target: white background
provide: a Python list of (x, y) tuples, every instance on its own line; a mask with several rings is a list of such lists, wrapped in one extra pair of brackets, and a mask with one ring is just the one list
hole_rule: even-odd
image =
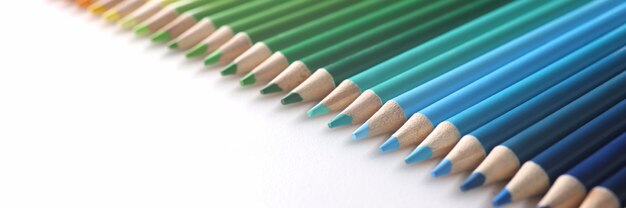
[[(222, 78), (215, 68), (204, 68), (199, 60), (186, 60), (182, 55), (125, 31), (63, 1), (42, 0), (37, 1), (9, 1), (0, 16), (1, 34), (0, 57), (0, 207), (323, 207), (489, 207), (491, 198), (500, 190), (501, 184), (466, 193), (459, 192), (458, 186), (467, 174), (435, 179), (429, 175), (436, 161), (410, 166), (405, 165), (402, 159), (411, 149), (387, 154), (378, 153), (377, 148), (385, 138), (379, 137), (356, 142), (348, 138), (356, 126), (329, 130), (325, 124), (332, 116), (310, 119), (304, 113), (313, 103), (282, 107), (278, 102), (281, 95), (263, 96), (258, 94), (259, 87), (240, 88), (235, 77)], [(533, 206), (537, 199), (515, 204), (516, 207)]]

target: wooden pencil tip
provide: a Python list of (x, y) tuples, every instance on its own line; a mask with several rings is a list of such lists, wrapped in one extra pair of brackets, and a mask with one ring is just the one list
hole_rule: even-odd
[(197, 57), (205, 53), (208, 49), (208, 45), (204, 44), (199, 44), (195, 46), (187, 51), (185, 55), (188, 59), (189, 58)]
[(497, 207), (510, 203), (512, 201), (511, 198), (511, 193), (505, 188), (496, 196), (492, 202), (493, 205)]
[(350, 116), (346, 114), (341, 113), (334, 118), (328, 123), (328, 127), (331, 128), (348, 125), (352, 123), (352, 116)]
[[(256, 83), (256, 78), (254, 74), (250, 73), (251, 74), (248, 74), (240, 80), (240, 85), (242, 86), (246, 86), (251, 85)], [(236, 65), (233, 64), (234, 65), (236, 69)]]
[(133, 30), (134, 33), (139, 36), (143, 36), (147, 35), (151, 33), (150, 29), (147, 24), (140, 24), (136, 26), (135, 26)]
[[(237, 65), (235, 64), (230, 64), (228, 65), (221, 71), (220, 72), (221, 75), (224, 76), (232, 75), (236, 73), (237, 69)], [(247, 77), (246, 75), (244, 78)]]
[(406, 164), (412, 164), (417, 163), (430, 159), (432, 156), (432, 151), (430, 147), (426, 146), (419, 146), (404, 159)]
[(450, 160), (444, 159), (433, 169), (432, 173), (433, 177), (439, 177), (444, 176), (450, 174), (452, 168), (452, 164)]
[(219, 51), (215, 51), (209, 55), (205, 58), (204, 63), (206, 65), (211, 65), (216, 64), (221, 57), (222, 56), (222, 52), (218, 50)]
[(486, 178), (482, 173), (478, 172), (474, 172), (462, 183), (460, 187), (461, 191), (465, 192), (470, 190), (476, 188), (483, 186), (486, 180)]
[(166, 31), (159, 31), (157, 32), (151, 36), (151, 41), (156, 42), (164, 42), (169, 40), (170, 38), (170, 33)]
[(179, 49), (178, 42), (176, 41), (170, 41), (168, 44), (168, 48), (173, 49)]
[(330, 111), (323, 103), (319, 103), (307, 111), (307, 116), (311, 118), (314, 117), (316, 117), (322, 115), (328, 114)]
[(379, 151), (382, 153), (383, 153), (399, 149), (400, 148), (400, 144), (398, 138), (394, 136), (393, 136), (386, 141), (379, 147)]

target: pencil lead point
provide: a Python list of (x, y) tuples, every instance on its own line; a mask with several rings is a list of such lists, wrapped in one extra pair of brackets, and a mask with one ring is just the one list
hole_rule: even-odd
[(492, 202), (493, 205), (496, 206), (501, 206), (511, 202), (512, 201), (511, 197), (511, 193), (505, 188), (497, 195), (496, 196)]
[(221, 57), (222, 55), (221, 50), (220, 52), (219, 50), (212, 53), (205, 58), (204, 63), (206, 65), (211, 65), (216, 64)]
[(484, 175), (480, 173), (476, 172), (474, 173), (473, 173), (462, 183), (460, 187), (461, 191), (465, 192), (469, 190), (483, 186), (486, 180)]
[(129, 19), (125, 19), (120, 22), (120, 26), (123, 28), (129, 28), (133, 27), (139, 23), (134, 19), (132, 18), (127, 18)]
[(208, 49), (208, 45), (204, 44), (199, 44), (195, 46), (187, 51), (185, 55), (187, 58), (191, 58), (199, 56), (205, 53)]
[[(255, 83), (256, 83), (256, 77), (255, 75), (250, 73), (243, 77), (240, 81), (240, 85), (243, 86), (251, 85)], [(237, 66), (233, 64), (233, 66), (234, 66), (236, 67)]]
[(408, 164), (412, 164), (420, 162), (431, 158), (432, 156), (432, 149), (426, 146), (418, 146), (416, 149), (405, 158), (405, 163)]
[(145, 24), (141, 24), (136, 26), (135, 26), (133, 30), (136, 35), (142, 36), (146, 35), (150, 33), (150, 28)]
[(221, 71), (220, 70), (220, 74), (223, 76), (232, 75), (236, 73), (237, 69), (237, 65), (233, 63), (232, 63), (228, 65)]
[(398, 141), (397, 137), (393, 136), (383, 143), (379, 148), (380, 152), (383, 153), (399, 149), (400, 145), (399, 141)]
[(106, 9), (104, 5), (100, 4), (93, 4), (89, 7), (89, 11), (94, 14), (101, 14), (106, 11)]
[(352, 137), (355, 140), (360, 140), (368, 136), (369, 130), (369, 126), (367, 122), (366, 122), (358, 128), (353, 132)]
[(110, 12), (105, 13), (103, 16), (104, 19), (110, 22), (114, 22), (120, 19), (121, 17), (119, 13), (114, 11), (110, 11)]
[(329, 122), (328, 125), (331, 128), (348, 125), (352, 123), (352, 117), (346, 114), (341, 113), (338, 115)]
[(281, 98), (281, 103), (284, 105), (286, 105), (303, 101), (302, 97), (297, 93), (289, 93), (289, 94), (282, 99)]
[(284, 91), (276, 84), (272, 83), (273, 84), (270, 84), (265, 87), (260, 91), (262, 95), (273, 93), (280, 92)]
[(172, 41), (168, 43), (168, 48), (173, 49), (177, 49), (179, 48), (178, 43), (179, 42), (173, 41)]
[(452, 164), (450, 160), (446, 159), (445, 159), (439, 163), (434, 169), (432, 172), (433, 177), (439, 177), (444, 176), (450, 174), (452, 168)]
[(164, 42), (170, 39), (170, 33), (166, 31), (160, 31), (151, 36), (151, 40), (154, 42)]
[(311, 118), (314, 117), (320, 116), (321, 115), (328, 114), (330, 111), (324, 104), (320, 103), (318, 103), (308, 111), (307, 112), (307, 116)]

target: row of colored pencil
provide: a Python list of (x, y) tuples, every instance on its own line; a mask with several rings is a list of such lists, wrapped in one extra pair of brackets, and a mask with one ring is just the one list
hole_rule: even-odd
[(332, 128), (363, 123), (351, 136), (357, 140), (372, 136), (393, 133), (380, 147), (381, 152), (417, 146), (404, 160), (408, 164), (444, 157), (431, 173), (436, 177), (473, 170), (460, 189), (464, 191), (511, 178), (510, 182), (493, 201), (496, 206), (547, 193), (538, 205), (542, 207), (626, 207), (626, 100), (626, 4), (624, 0), (526, 1), (492, 0), (456, 1), (220, 1), (205, 0), (183, 1), (109, 0), (88, 1), (76, 0), (77, 4), (133, 30), (138, 35), (150, 35), (153, 42), (168, 42), (169, 48), (184, 50), (187, 57), (204, 57), (204, 65), (223, 64), (222, 75), (244, 75), (240, 82), (242, 86), (264, 83), (261, 94), (289, 92), (280, 102), (287, 104), (322, 100), (306, 113), (311, 117), (341, 111), (328, 125)]

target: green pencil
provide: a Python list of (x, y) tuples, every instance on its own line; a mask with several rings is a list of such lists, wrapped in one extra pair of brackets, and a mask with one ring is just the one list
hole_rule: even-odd
[(439, 16), (406, 32), (384, 41), (350, 56), (319, 69), (312, 74), (308, 79), (297, 87), (285, 97), (296, 97), (291, 101), (308, 101), (320, 99), (331, 91), (340, 82), (349, 77), (365, 70), (410, 48), (423, 43), (437, 36), (469, 21), (502, 5), (507, 3), (507, 1), (482, 0), (473, 2), (457, 9)]
[[(299, 11), (265, 23), (254, 27), (248, 30), (237, 33), (234, 37), (211, 54), (207, 59), (214, 60), (219, 64), (224, 64), (231, 61), (250, 47), (251, 47), (254, 42), (268, 38), (302, 24), (341, 9), (353, 3), (349, 1), (324, 1), (318, 4), (310, 6)], [(222, 73), (223, 76), (226, 73)]]
[[(275, 52), (283, 49), (287, 47), (315, 36), (327, 30), (338, 27), (349, 22), (393, 4), (396, 2), (376, 1), (360, 1), (347, 8), (322, 17), (314, 21), (302, 25), (285, 32), (255, 43), (252, 47), (234, 60), (231, 64), (227, 65), (223, 71), (228, 74), (236, 73), (240, 74), (249, 72), (269, 57)], [(246, 75), (256, 82), (257, 77), (261, 80), (265, 80), (269, 81), (271, 78), (260, 76), (253, 72)]]
[(363, 91), (372, 87), (381, 82), (390, 78), (443, 53), (476, 37), (508, 21), (513, 17), (520, 16), (542, 5), (543, 1), (516, 1), (478, 18), (451, 31), (441, 35), (423, 44), (418, 46), (377, 65), (363, 72), (353, 76), (343, 81), (327, 96), (319, 103), (310, 110), (311, 114), (319, 115), (328, 113), (334, 111), (339, 111), (344, 109), (358, 97)]
[(403, 93), (459, 66), (464, 63), (477, 57), (557, 17), (579, 6), (586, 2), (580, 1), (573, 2), (565, 1), (551, 1), (540, 8), (505, 24), (455, 48), (407, 71), (377, 85), (366, 91), (361, 95), (349, 106), (330, 122), (329, 126), (334, 127), (351, 124), (362, 123), (370, 117), (387, 101)]
[(194, 25), (201, 19), (222, 11), (230, 9), (236, 6), (246, 4), (236, 1), (229, 0), (227, 1), (216, 1), (206, 4), (202, 6), (188, 11), (182, 14), (171, 22), (156, 32), (151, 36), (152, 41), (159, 42), (170, 40), (171, 38), (175, 38)]
[(154, 15), (149, 18), (143, 22), (137, 25), (133, 29), (134, 33), (141, 36), (150, 34), (156, 31), (179, 16), (181, 14), (192, 9), (199, 7), (206, 4), (210, 2), (210, 0), (192, 0), (188, 1), (182, 1), (173, 3), (167, 6)]

